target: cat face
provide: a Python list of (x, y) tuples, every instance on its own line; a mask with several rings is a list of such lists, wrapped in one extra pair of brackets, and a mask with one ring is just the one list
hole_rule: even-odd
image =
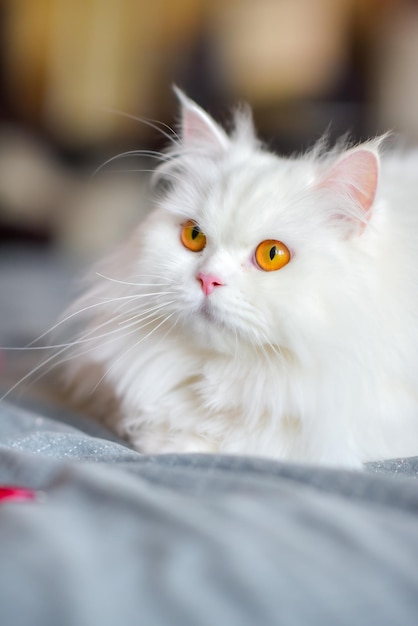
[[(239, 340), (257, 345), (290, 347), (295, 311), (306, 310), (308, 301), (314, 306), (317, 296), (317, 283), (327, 255), (332, 255), (331, 232), (321, 228), (321, 219), (317, 212), (306, 210), (310, 201), (308, 185), (309, 168), (296, 163), (292, 168), (275, 157), (264, 154), (245, 162), (219, 164), (217, 176), (212, 169), (209, 180), (203, 181), (202, 176), (187, 181), (187, 190), (175, 187), (160, 210), (153, 216), (148, 226), (144, 259), (153, 259), (149, 272), (159, 269), (170, 287), (171, 309), (184, 327), (194, 335), (198, 344), (206, 347), (216, 345), (218, 349), (233, 350)], [(298, 178), (299, 186), (293, 184), (293, 178)], [(305, 179), (306, 185), (300, 185), (301, 177)], [(320, 232), (313, 238), (312, 231)]]
[(198, 346), (235, 352), (238, 343), (243, 341), (253, 345), (298, 351), (314, 336), (317, 342), (328, 333), (342, 301), (338, 295), (344, 282), (345, 300), (353, 295), (349, 285), (356, 289), (356, 264), (361, 263), (355, 241), (360, 231), (359, 220), (373, 202), (376, 184), (376, 160), (373, 152), (361, 151), (353, 158), (352, 153), (332, 167), (325, 167), (311, 158), (283, 159), (260, 149), (249, 126), (241, 122), (241, 133), (230, 138), (194, 103), (186, 101), (183, 107), (183, 150), (165, 174), (172, 184), (167, 196), (150, 220), (143, 234), (143, 262), (150, 273), (158, 268), (159, 275), (168, 285), (170, 304), (166, 306)]

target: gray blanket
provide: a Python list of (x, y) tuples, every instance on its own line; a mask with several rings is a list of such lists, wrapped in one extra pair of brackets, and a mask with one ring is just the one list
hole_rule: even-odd
[(0, 407), (0, 483), (36, 489), (35, 501), (0, 503), (0, 625), (5, 626), (67, 626), (163, 625), (172, 626), (355, 625), (416, 625), (418, 621), (418, 458), (378, 464), (361, 473), (314, 468), (249, 458), (208, 455), (177, 455), (143, 456), (99, 433), (66, 415), (53, 419), (4, 403)]

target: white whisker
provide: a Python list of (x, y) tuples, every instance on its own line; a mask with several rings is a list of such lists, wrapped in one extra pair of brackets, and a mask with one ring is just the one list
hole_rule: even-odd
[[(3, 399), (17, 387), (42, 369), (40, 376), (36, 377), (34, 382), (51, 371), (51, 370), (68, 361), (90, 353), (94, 350), (94, 346), (86, 350), (76, 350), (79, 346), (90, 343), (91, 344), (100, 339), (106, 339), (107, 343), (123, 338), (134, 333), (152, 323), (152, 320), (144, 324), (141, 323), (151, 318), (160, 319), (161, 316), (155, 316), (156, 311), (170, 305), (174, 301), (170, 301), (147, 309), (139, 313), (135, 316), (136, 320), (132, 323), (125, 323), (132, 320), (133, 318), (119, 322), (118, 327), (101, 334), (96, 334), (99, 329), (108, 325), (116, 322), (118, 318), (123, 317), (126, 313), (111, 318), (84, 333), (74, 341), (63, 344), (59, 344), (52, 346), (45, 346), (44, 349), (50, 350), (60, 348), (59, 352), (55, 352), (47, 359), (42, 362), (24, 377), (17, 382), (15, 386), (8, 390)], [(54, 361), (61, 355), (69, 349), (75, 349), (67, 358)], [(52, 362), (51, 366), (47, 368), (45, 367)], [(109, 339), (112, 335), (116, 336)], [(128, 327), (132, 329), (127, 331)]]
[(140, 287), (149, 286), (153, 287), (160, 286), (170, 286), (170, 284), (168, 283), (142, 283), (130, 282), (122, 280), (107, 276), (99, 272), (96, 272), (96, 275), (108, 281), (123, 285), (133, 286)]
[[(262, 337), (264, 341), (266, 346), (272, 351), (274, 355), (278, 357), (280, 361), (284, 361), (284, 356), (279, 345), (275, 346), (267, 337), (264, 332), (263, 334), (262, 332)], [(263, 351), (270, 360), (271, 356), (270, 354), (269, 356), (265, 349), (264, 344), (260, 344), (260, 347), (263, 347)]]
[(143, 319), (142, 316), (148, 313), (152, 313), (163, 308), (172, 304), (176, 301), (172, 300), (171, 300), (158, 305), (154, 306), (139, 312), (129, 318), (125, 319), (121, 322), (118, 323), (121, 325), (125, 325), (133, 320), (137, 320), (141, 321)]
[(69, 314), (64, 318), (60, 320), (46, 331), (26, 345), (28, 349), (29, 348), (39, 341), (55, 331), (59, 327), (67, 322), (74, 317), (94, 308), (122, 300), (131, 300), (137, 296), (135, 295), (131, 295), (129, 296), (123, 296), (115, 298), (112, 298), (90, 304), (76, 311), (74, 311)]
[[(54, 361), (56, 359), (66, 351), (65, 349), (53, 354), (50, 358), (42, 362), (39, 368), (30, 372), (28, 377), (30, 377), (38, 371), (42, 369), (33, 382), (34, 383), (61, 365), (75, 359), (91, 354), (95, 351), (96, 347), (95, 344), (84, 350), (78, 349), (80, 344), (87, 343), (83, 341), (76, 341), (68, 345), (68, 348), (76, 348), (69, 355), (64, 358)], [(137, 329), (135, 328), (125, 332), (120, 328), (111, 331), (99, 337), (102, 338), (106, 338), (108, 344), (124, 338), (135, 333)], [(98, 336), (93, 336), (89, 342), (99, 338)], [(116, 335), (108, 339), (109, 335), (113, 335), (112, 334)], [(52, 364), (48, 367), (44, 367), (52, 362)], [(23, 382), (23, 380), (18, 383)]]
[[(127, 168), (121, 169), (116, 169), (112, 168), (106, 172), (117, 173), (140, 173), (149, 174), (147, 173), (155, 174), (155, 169), (144, 168), (126, 169)], [(171, 177), (173, 180), (183, 182), (182, 178), (172, 172), (167, 172), (167, 176)], [(96, 175), (100, 171), (100, 167), (99, 169), (92, 175)]]
[[(174, 315), (174, 312), (168, 316), (164, 317), (160, 323), (156, 326), (148, 333), (135, 343), (117, 359), (111, 365), (106, 371), (92, 390), (92, 395), (101, 383), (108, 375), (113, 368), (133, 350), (144, 341), (147, 339), (166, 322)], [(152, 322), (148, 322), (148, 323), (140, 327), (141, 328), (147, 326)]]
[[(113, 114), (119, 115), (126, 118), (140, 123), (152, 128), (163, 135), (167, 139), (174, 144), (178, 141), (180, 141), (180, 138), (176, 131), (167, 124), (161, 121), (148, 118), (142, 118), (114, 108), (110, 107), (103, 107), (103, 110)], [(169, 132), (165, 132), (161, 127), (166, 128)]]
[(30, 370), (27, 374), (22, 377), (7, 390), (0, 398), (0, 402), (4, 400), (15, 390), (20, 386), (27, 380), (36, 373), (42, 368), (53, 360), (58, 355), (65, 351), (67, 348), (67, 346), (63, 348), (57, 353), (55, 353), (46, 359)]

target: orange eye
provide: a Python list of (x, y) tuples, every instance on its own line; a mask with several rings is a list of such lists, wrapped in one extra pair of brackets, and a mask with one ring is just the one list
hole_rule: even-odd
[(188, 249), (194, 252), (198, 252), (204, 249), (206, 245), (206, 238), (205, 234), (201, 231), (199, 226), (192, 220), (188, 220), (182, 227), (181, 232), (181, 240), (184, 246)]
[(255, 254), (255, 259), (259, 268), (265, 271), (276, 271), (282, 268), (290, 262), (290, 254), (289, 250), (285, 244), (276, 240), (265, 240), (258, 245)]

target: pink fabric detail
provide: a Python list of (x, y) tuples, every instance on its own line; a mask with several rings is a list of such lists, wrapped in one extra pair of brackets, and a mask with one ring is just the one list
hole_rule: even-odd
[(11, 501), (20, 502), (30, 500), (35, 500), (35, 491), (27, 489), (18, 487), (6, 486), (0, 486), (0, 502)]

